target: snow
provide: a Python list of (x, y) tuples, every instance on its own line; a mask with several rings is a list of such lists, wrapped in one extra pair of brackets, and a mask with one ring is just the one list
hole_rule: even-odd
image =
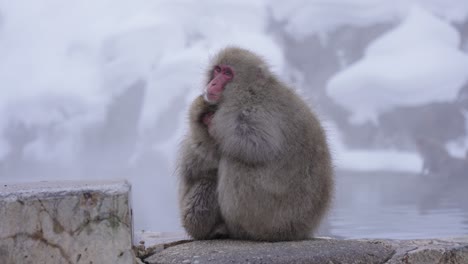
[(438, 16), (450, 21), (464, 21), (468, 15), (468, 1), (450, 0), (396, 0), (392, 1), (382, 0), (316, 0), (312, 1), (306, 0), (293, 0), (287, 1), (275, 0), (273, 5), (270, 6), (273, 16), (280, 21), (285, 21), (285, 26), (286, 30), (298, 39), (305, 37), (313, 33), (323, 34), (334, 31), (342, 26), (364, 27), (386, 22), (398, 21), (409, 13), (414, 5), (421, 6)]
[(397, 106), (418, 105), (433, 102), (453, 101), (456, 97), (459, 90), (468, 79), (468, 55), (459, 50), (460, 40), (458, 33), (450, 24), (431, 14), (419, 7), (413, 7), (408, 17), (396, 28), (376, 40), (368, 46), (364, 58), (336, 75), (329, 81), (327, 91), (333, 99), (353, 113), (352, 122), (361, 123), (369, 120), (376, 121), (378, 115)]

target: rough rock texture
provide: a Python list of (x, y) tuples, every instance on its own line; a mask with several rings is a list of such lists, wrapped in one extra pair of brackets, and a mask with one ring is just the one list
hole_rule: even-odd
[(468, 264), (468, 237), (464, 237), (462, 238), (442, 239), (420, 240), (390, 240), (383, 242), (390, 245), (396, 249), (396, 254), (386, 263), (391, 264), (433, 264), (442, 264), (446, 263), (455, 264)]
[(0, 263), (4, 264), (33, 263), (61, 264), (78, 263), (134, 263), (134, 257), (132, 249), (132, 226), (131, 211), (129, 203), (130, 185), (123, 181), (108, 181), (104, 182), (44, 182), (28, 184), (1, 184), (0, 189)]
[(191, 238), (187, 234), (178, 232), (148, 232), (142, 231), (135, 233), (135, 241), (139, 242), (134, 248), (138, 258), (143, 259), (154, 254), (162, 251), (167, 248), (180, 244), (191, 242)]
[(375, 263), (398, 264), (442, 264), (446, 263), (455, 264), (468, 264), (468, 237), (445, 239), (417, 240), (348, 240), (318, 239), (294, 242), (280, 242), (274, 243), (227, 240), (197, 241), (185, 240), (185, 236), (172, 234), (167, 237), (158, 233), (154, 235), (147, 233), (138, 235), (143, 244), (147, 242), (154, 242), (158, 244), (150, 246), (141, 256), (147, 264), (166, 263), (319, 263), (331, 264), (336, 263)]
[(145, 262), (153, 264), (154, 263), (325, 263), (329, 264), (334, 263), (383, 263), (389, 259), (395, 253), (391, 247), (379, 242), (371, 242), (340, 240), (317, 239), (313, 240), (292, 242), (279, 242), (275, 243), (242, 241), (229, 240), (209, 241), (201, 241), (186, 243), (171, 247), (146, 259)]

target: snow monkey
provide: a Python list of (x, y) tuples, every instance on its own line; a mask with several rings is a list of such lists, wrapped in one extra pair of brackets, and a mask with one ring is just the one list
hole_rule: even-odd
[(261, 57), (247, 50), (234, 47), (228, 47), (218, 53), (208, 70), (207, 81), (204, 94), (195, 99), (190, 109), (190, 131), (183, 143), (179, 155), (178, 171), (180, 179), (179, 193), (182, 222), (187, 232), (196, 239), (210, 239), (220, 237), (251, 240), (270, 241), (303, 240), (310, 237), (329, 207), (333, 188), (333, 172), (329, 150), (323, 128), (316, 116), (298, 94), (275, 76)]

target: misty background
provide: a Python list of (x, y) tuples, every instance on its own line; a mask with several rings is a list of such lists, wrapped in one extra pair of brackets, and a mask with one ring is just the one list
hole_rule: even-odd
[(468, 0), (341, 0), (237, 1), (107, 0), (64, 1), (60, 0), (23, 1), (0, 0), (0, 182), (125, 178), (132, 184), (135, 230), (182, 231), (178, 217), (174, 162), (178, 145), (186, 130), (187, 105), (202, 91), (205, 72), (209, 58), (225, 45), (237, 45), (261, 54), (281, 78), (296, 88), (319, 115), (327, 131), (336, 169), (336, 192), (333, 208), (320, 230), (321, 235), (344, 237), (417, 238), (468, 235)]

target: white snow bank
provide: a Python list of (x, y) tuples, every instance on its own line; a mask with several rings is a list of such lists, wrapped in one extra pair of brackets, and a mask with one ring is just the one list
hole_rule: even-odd
[(333, 31), (342, 26), (348, 25), (357, 27), (374, 25), (378, 23), (393, 21), (405, 17), (413, 5), (417, 4), (422, 6), (433, 13), (450, 21), (463, 21), (468, 15), (468, 1), (462, 0), (397, 0), (393, 1), (381, 0), (320, 0), (316, 1), (300, 0), (291, 0), (287, 1), (275, 0), (271, 6), (272, 14), (274, 18), (280, 21), (284, 21), (288, 32), (297, 38), (301, 38), (311, 34), (319, 33), (328, 33)]
[(375, 120), (378, 115), (396, 106), (407, 105), (417, 105), (432, 102), (454, 100), (460, 88), (468, 79), (468, 55), (459, 50), (460, 39), (458, 33), (451, 25), (420, 8), (414, 7), (408, 17), (396, 28), (370, 44), (363, 59), (333, 77), (328, 84), (327, 91), (331, 97), (353, 113), (352, 121), (361, 122), (368, 120)]

